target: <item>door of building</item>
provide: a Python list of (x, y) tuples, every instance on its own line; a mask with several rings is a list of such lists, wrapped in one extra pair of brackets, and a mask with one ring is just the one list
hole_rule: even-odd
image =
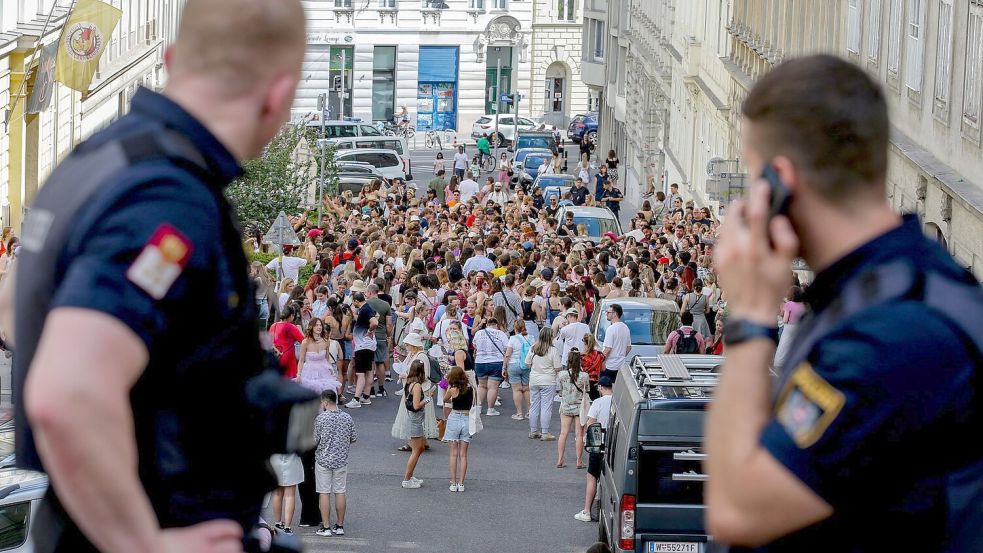
[[(501, 94), (507, 94), (512, 92), (512, 47), (506, 46), (489, 46), (487, 50), (486, 62), (485, 101), (485, 114), (495, 114)], [(512, 113), (512, 108), (509, 104), (501, 103), (501, 113)], [(501, 69), (501, 77), (496, 83), (496, 75), (499, 65)]]

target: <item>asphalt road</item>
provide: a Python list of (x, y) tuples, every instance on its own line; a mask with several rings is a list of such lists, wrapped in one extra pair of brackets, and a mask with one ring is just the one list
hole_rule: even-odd
[[(421, 489), (402, 489), (400, 485), (408, 453), (396, 451), (400, 443), (389, 435), (399, 397), (375, 398), (372, 405), (349, 411), (355, 420), (358, 438), (350, 457), (348, 483), (348, 509), (344, 537), (319, 537), (309, 528), (295, 528), (309, 553), (412, 551), (440, 553), (577, 553), (585, 551), (597, 537), (597, 523), (582, 523), (573, 518), (583, 504), (586, 470), (576, 470), (572, 438), (567, 444), (566, 469), (555, 469), (556, 443), (528, 439), (528, 421), (512, 421), (511, 390), (503, 390), (501, 417), (482, 417), (486, 427), (471, 443), (465, 493), (450, 493), (447, 445), (432, 440), (431, 450), (423, 454), (415, 475), (425, 481)], [(559, 434), (559, 419), (554, 414), (553, 432)]]

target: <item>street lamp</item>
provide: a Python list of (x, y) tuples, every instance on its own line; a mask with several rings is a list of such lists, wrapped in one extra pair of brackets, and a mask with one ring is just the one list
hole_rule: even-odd
[(321, 138), (317, 140), (317, 146), (320, 151), (320, 172), (318, 186), (318, 218), (317, 223), (319, 227), (322, 221), (323, 211), (323, 194), (326, 175), (326, 158), (327, 150), (330, 145), (329, 139)]

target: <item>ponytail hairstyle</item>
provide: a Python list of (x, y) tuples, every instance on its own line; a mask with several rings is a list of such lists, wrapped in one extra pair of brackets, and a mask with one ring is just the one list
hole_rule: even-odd
[(567, 362), (568, 366), (567, 370), (572, 384), (579, 390), (582, 392), (577, 385), (577, 382), (581, 373), (581, 354), (578, 349), (574, 349), (569, 352)]

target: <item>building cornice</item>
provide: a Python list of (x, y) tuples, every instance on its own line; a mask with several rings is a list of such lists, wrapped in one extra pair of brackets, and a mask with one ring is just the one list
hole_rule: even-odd
[(967, 208), (976, 212), (978, 216), (983, 217), (983, 189), (979, 183), (975, 183), (959, 173), (922, 146), (894, 125), (891, 125), (891, 133), (890, 138), (892, 146), (897, 149), (899, 153), (907, 158), (922, 171), (939, 182), (944, 190)]

